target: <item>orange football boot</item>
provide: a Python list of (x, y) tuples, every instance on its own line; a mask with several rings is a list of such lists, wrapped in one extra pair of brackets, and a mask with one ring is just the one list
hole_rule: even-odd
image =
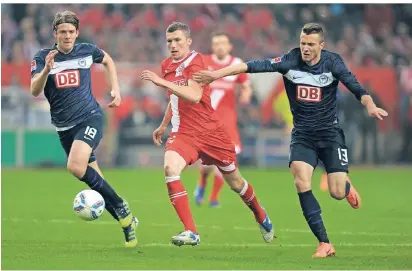
[(347, 201), (348, 201), (352, 208), (357, 209), (361, 207), (361, 200), (360, 196), (356, 190), (348, 177), (347, 180), (351, 185), (349, 193), (346, 197)]
[(330, 256), (334, 256), (336, 251), (335, 250), (332, 245), (333, 244), (328, 243), (320, 242), (318, 247), (314, 254), (313, 254), (312, 258), (325, 258)]

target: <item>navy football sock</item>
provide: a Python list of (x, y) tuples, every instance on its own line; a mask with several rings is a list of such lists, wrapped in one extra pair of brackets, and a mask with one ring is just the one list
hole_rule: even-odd
[(350, 191), (351, 185), (349, 181), (346, 181), (345, 193), (345, 197), (348, 196), (348, 195)]
[(80, 180), (84, 182), (92, 189), (100, 193), (104, 199), (106, 203), (106, 205), (108, 201), (110, 206), (117, 206), (122, 205), (123, 201), (117, 194), (111, 186), (98, 174), (96, 170), (89, 166), (88, 166), (84, 176), (80, 179)]
[(106, 202), (105, 200), (105, 208), (111, 215), (115, 220), (119, 221), (119, 219), (112, 204), (108, 201)]
[(321, 242), (329, 243), (329, 240), (327, 236), (326, 229), (325, 229), (321, 215), (321, 209), (318, 203), (311, 190), (302, 193), (298, 193), (299, 198), (302, 210), (305, 218), (311, 230), (316, 237)]

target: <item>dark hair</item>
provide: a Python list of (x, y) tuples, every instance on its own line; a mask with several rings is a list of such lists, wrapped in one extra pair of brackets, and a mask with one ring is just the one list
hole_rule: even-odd
[(220, 36), (226, 36), (229, 40), (230, 42), (230, 38), (229, 36), (226, 32), (220, 31), (222, 32), (216, 32), (212, 33), (211, 38), (217, 37)]
[(171, 33), (172, 33), (178, 30), (181, 30), (188, 38), (191, 37), (190, 30), (188, 26), (186, 24), (179, 22), (174, 21), (174, 22), (167, 27), (166, 32)]
[(308, 23), (303, 26), (302, 31), (304, 33), (307, 35), (314, 34), (319, 34), (322, 42), (324, 39), (324, 31), (322, 25), (321, 25), (317, 23)]
[(71, 11), (64, 11), (62, 12), (57, 12), (55, 15), (53, 22), (53, 31), (57, 31), (58, 25), (65, 23), (68, 23), (74, 25), (77, 31), (79, 28), (79, 19), (75, 13)]

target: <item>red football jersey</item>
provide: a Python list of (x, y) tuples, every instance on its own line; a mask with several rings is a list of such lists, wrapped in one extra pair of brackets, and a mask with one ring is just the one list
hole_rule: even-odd
[[(232, 140), (237, 148), (237, 152), (240, 151), (241, 144), (237, 126), (236, 99), (236, 84), (240, 83), (241, 84), (248, 81), (248, 75), (244, 73), (236, 75), (224, 77), (212, 82), (211, 87), (211, 100), (212, 106), (216, 111), (220, 120), (227, 128)], [(214, 54), (205, 56), (205, 61), (209, 71), (217, 70), (232, 65), (238, 64), (242, 62), (242, 60), (230, 55), (221, 61)]]
[[(203, 94), (199, 103), (195, 104), (189, 102), (168, 91), (172, 112), (172, 117), (171, 121), (172, 125), (172, 132), (184, 133), (194, 135), (209, 133), (222, 126), (214, 110), (211, 105), (210, 94), (210, 88), (208, 85), (203, 87)], [(192, 78), (193, 73), (206, 69), (202, 55), (194, 51), (193, 51), (180, 61), (175, 61), (170, 57), (164, 60), (161, 65), (162, 73), (165, 79), (178, 85), (188, 85), (188, 80)]]

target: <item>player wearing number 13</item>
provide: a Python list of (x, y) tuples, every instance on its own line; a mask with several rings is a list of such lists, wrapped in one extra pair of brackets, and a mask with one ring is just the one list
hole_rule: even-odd
[(328, 174), (329, 191), (332, 197), (339, 200), (346, 198), (352, 207), (356, 209), (360, 207), (360, 197), (347, 177), (348, 167), (347, 150), (343, 131), (339, 126), (339, 121), (337, 117), (337, 103), (336, 94), (339, 81), (347, 87), (366, 108), (370, 116), (380, 119), (388, 113), (382, 109), (377, 108), (371, 97), (367, 92), (358, 82), (356, 78), (346, 67), (343, 60), (338, 54), (323, 50), (324, 44), (324, 35), (322, 26), (313, 23), (304, 25), (300, 37), (300, 48), (295, 48), (283, 56), (272, 59), (251, 61), (235, 65), (215, 71), (201, 71), (193, 75), (194, 80), (203, 84), (207, 84), (219, 78), (246, 72), (251, 73), (278, 72), (282, 74), (294, 121), (290, 151), (290, 158), (289, 165), (294, 178), (303, 214), (310, 228), (319, 241), (319, 245), (313, 257), (320, 258), (335, 255), (335, 250), (330, 243), (322, 220), (321, 209), (311, 190), (311, 180), (313, 171), (317, 164), (318, 159), (322, 161)]
[(56, 43), (51, 49), (43, 49), (36, 53), (31, 64), (31, 93), (36, 97), (43, 91), (50, 105), (52, 123), (56, 128), (62, 145), (68, 157), (67, 168), (76, 178), (85, 183), (92, 189), (100, 193), (104, 198), (107, 211), (118, 221), (123, 229), (126, 241), (126, 247), (134, 247), (138, 243), (134, 232), (137, 225), (137, 219), (133, 217), (127, 202), (121, 198), (105, 180), (98, 166), (94, 152), (102, 137), (103, 129), (103, 111), (92, 95), (91, 86), (91, 77), (90, 68), (93, 63), (100, 63), (104, 65), (109, 75), (110, 82), (113, 90), (111, 92), (113, 99), (109, 107), (118, 106), (121, 100), (115, 65), (110, 56), (95, 45), (82, 43), (75, 45), (75, 41), (79, 34), (79, 19), (75, 13), (68, 11), (56, 13), (53, 23), (53, 30)]

